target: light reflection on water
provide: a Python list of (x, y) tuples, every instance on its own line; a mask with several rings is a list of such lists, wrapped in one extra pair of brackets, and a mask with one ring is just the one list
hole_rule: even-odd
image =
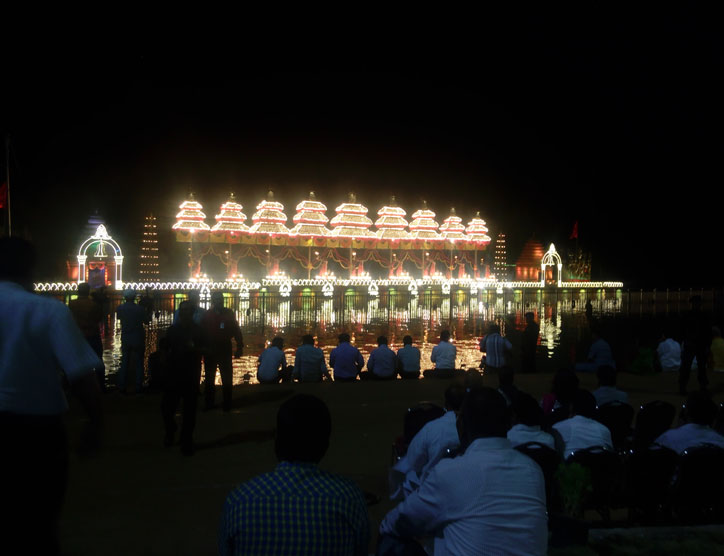
[[(285, 337), (285, 352), (288, 364), (293, 364), (295, 350), (304, 334), (313, 333), (328, 360), (329, 353), (337, 344), (337, 335), (346, 331), (366, 359), (375, 347), (378, 335), (386, 335), (391, 349), (401, 348), (404, 335), (410, 334), (422, 353), (422, 368), (431, 368), (430, 355), (442, 329), (449, 329), (458, 351), (457, 361), (460, 368), (478, 367), (481, 357), (477, 345), (488, 324), (494, 322), (500, 325), (502, 332), (515, 344), (525, 326), (524, 313), (531, 311), (540, 325), (539, 358), (553, 359), (559, 350), (563, 333), (578, 337), (585, 326), (585, 292), (573, 291), (566, 295), (537, 291), (527, 292), (517, 291), (503, 295), (487, 294), (471, 297), (460, 293), (451, 296), (423, 295), (419, 298), (406, 295), (372, 297), (357, 295), (325, 299), (319, 296), (274, 297), (240, 300), (236, 307), (232, 298), (227, 300), (236, 313), (242, 328), (245, 344), (243, 356), (233, 362), (235, 384), (243, 382), (256, 383), (256, 364), (258, 356), (272, 338), (278, 335)], [(120, 334), (116, 334), (117, 324), (113, 315), (109, 321), (104, 338), (104, 357), (109, 381), (113, 382), (120, 363)], [(621, 310), (621, 293), (588, 291), (595, 314), (615, 314)], [(171, 324), (172, 312), (166, 309), (147, 327), (146, 358), (157, 349), (159, 338)]]

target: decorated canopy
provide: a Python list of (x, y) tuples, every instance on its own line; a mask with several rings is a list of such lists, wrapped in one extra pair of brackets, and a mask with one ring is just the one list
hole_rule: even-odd
[(492, 239), (487, 235), (488, 229), (484, 220), (480, 217), (480, 213), (476, 212), (476, 217), (471, 220), (468, 224), (466, 231), (469, 241), (477, 243), (483, 243), (488, 244)]
[(396, 205), (395, 197), (392, 195), (390, 205), (382, 207), (378, 212), (379, 217), (375, 223), (377, 230), (377, 237), (380, 239), (389, 239), (394, 240), (409, 239), (410, 235), (405, 229), (408, 225), (407, 220), (403, 217), (407, 214), (402, 208)]
[(423, 208), (412, 214), (413, 221), (409, 224), (411, 238), (416, 239), (430, 241), (441, 240), (440, 236), (437, 232), (439, 226), (435, 219), (435, 213), (427, 207), (427, 203), (423, 201)]
[(283, 235), (289, 235), (289, 230), (285, 225), (287, 218), (283, 211), (285, 207), (281, 203), (274, 201), (274, 195), (271, 189), (268, 193), (267, 200), (262, 201), (256, 208), (257, 210), (252, 217), (253, 225), (249, 228), (249, 233), (254, 234)]
[(467, 240), (467, 236), (465, 234), (465, 227), (462, 223), (462, 218), (457, 216), (454, 208), (452, 208), (450, 216), (444, 220), (444, 222), (440, 227), (440, 233), (442, 238), (449, 241), (463, 241)]
[(243, 223), (247, 217), (242, 211), (242, 205), (235, 202), (234, 195), (232, 192), (228, 201), (220, 206), (220, 213), (215, 216), (217, 223), (213, 226), (212, 231), (247, 232), (250, 228)]
[(368, 229), (372, 224), (371, 219), (366, 216), (368, 209), (362, 205), (357, 203), (355, 195), (350, 193), (348, 202), (341, 205), (336, 208), (337, 215), (332, 219), (330, 223), (333, 228), (332, 232), (332, 236), (342, 238), (361, 238), (376, 237), (374, 233)]
[(173, 226), (174, 231), (175, 230), (198, 231), (196, 230), (207, 231), (211, 228), (204, 221), (206, 216), (202, 211), (202, 205), (198, 202), (194, 200), (193, 194), (190, 193), (189, 200), (183, 202), (180, 206), (180, 212), (176, 215), (177, 221)]
[(296, 207), (297, 213), (293, 218), (295, 225), (290, 231), (290, 235), (294, 236), (315, 237), (329, 237), (330, 231), (325, 225), (329, 220), (325, 214), (327, 207), (322, 203), (316, 200), (314, 192), (310, 192), (309, 199), (301, 202)]

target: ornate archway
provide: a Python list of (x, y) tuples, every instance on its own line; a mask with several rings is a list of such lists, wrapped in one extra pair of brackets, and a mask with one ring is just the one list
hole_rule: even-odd
[(541, 287), (545, 287), (546, 266), (556, 266), (558, 271), (557, 280), (557, 286), (561, 288), (562, 282), (562, 262), (561, 258), (557, 252), (553, 243), (551, 243), (549, 249), (544, 255), (541, 262)]
[(79, 284), (86, 281), (87, 252), (92, 246), (96, 245), (96, 251), (93, 257), (103, 259), (108, 257), (105, 247), (110, 246), (113, 250), (113, 256), (115, 264), (115, 270), (114, 285), (115, 289), (122, 289), (123, 285), (122, 276), (122, 270), (123, 256), (119, 245), (107, 232), (106, 227), (102, 224), (97, 227), (96, 232), (82, 243), (79, 249), (77, 257), (79, 266), (78, 279)]

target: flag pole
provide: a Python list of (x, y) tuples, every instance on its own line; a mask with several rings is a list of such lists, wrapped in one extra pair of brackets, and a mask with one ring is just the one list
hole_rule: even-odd
[(10, 158), (9, 154), (10, 150), (10, 136), (9, 132), (6, 136), (6, 194), (8, 215), (7, 219), (8, 223), (8, 237), (12, 237), (11, 205), (10, 176)]

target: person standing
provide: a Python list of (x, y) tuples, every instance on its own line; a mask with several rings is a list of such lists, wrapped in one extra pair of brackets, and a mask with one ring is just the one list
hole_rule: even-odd
[(367, 364), (367, 372), (361, 374), (360, 378), (364, 380), (374, 379), (379, 380), (388, 380), (396, 378), (397, 368), (397, 360), (395, 352), (388, 347), (388, 341), (386, 336), (379, 336), (377, 340), (378, 346), (370, 354)]
[(536, 370), (536, 354), (540, 328), (535, 321), (534, 313), (528, 311), (525, 315), (526, 323), (522, 338), (522, 372), (527, 373), (534, 373)]
[[(100, 305), (90, 297), (91, 287), (86, 281), (78, 285), (78, 298), (69, 302), (69, 308), (77, 325), (88, 343), (101, 361), (103, 350), (100, 328), (103, 318), (102, 309)], [(102, 365), (96, 370), (98, 383), (101, 391), (105, 391), (105, 366)]]
[(315, 341), (313, 335), (304, 335), (302, 338), (302, 345), (298, 347), (295, 356), (295, 362), (293, 372), (293, 378), (297, 379), (301, 382), (321, 382), (324, 376), (331, 378), (325, 363), (323, 351), (314, 345)]
[(499, 372), (500, 369), (506, 366), (506, 360), (507, 356), (512, 350), (512, 344), (500, 334), (500, 327), (492, 322), (488, 329), (488, 334), (481, 339), (479, 347), (480, 351), (484, 353), (484, 369), (488, 372)]
[(413, 346), (413, 340), (410, 335), (406, 335), (403, 339), (403, 348), (397, 351), (397, 355), (400, 378), (407, 379), (418, 379), (420, 374), (421, 366), (420, 367), (421, 356), (420, 351), (417, 347)]
[(182, 454), (191, 456), (194, 452), (193, 433), (195, 427), (198, 390), (201, 372), (201, 359), (204, 346), (203, 329), (193, 321), (194, 308), (190, 302), (185, 301), (180, 304), (178, 322), (170, 326), (165, 337), (168, 365), (164, 383), (161, 409), (165, 428), (164, 445), (170, 446), (174, 443), (177, 427), (175, 416), (179, 401), (183, 402), (182, 425), (180, 437)]
[(144, 374), (145, 332), (144, 324), (150, 323), (150, 317), (144, 308), (135, 303), (136, 292), (131, 289), (126, 289), (123, 294), (125, 302), (118, 307), (116, 311), (121, 327), (121, 362), (118, 374), (118, 387), (124, 395), (127, 391), (127, 372), (132, 360), (135, 365), (135, 390), (137, 394), (142, 391)]
[[(223, 412), (229, 412), (231, 408), (233, 385), (233, 376), (232, 353), (235, 358), (239, 358), (243, 353), (243, 339), (240, 327), (233, 312), (229, 309), (224, 307), (224, 297), (222, 292), (216, 291), (211, 295), (211, 307), (203, 316), (203, 327), (208, 343), (204, 358), (205, 410), (212, 409), (215, 405), (215, 387), (216, 369), (219, 368), (222, 384), (222, 393), (223, 397), (222, 408)], [(232, 338), (236, 344), (236, 350), (232, 352)]]
[(354, 382), (364, 366), (364, 359), (357, 347), (351, 345), (350, 340), (350, 335), (346, 333), (338, 335), (339, 345), (331, 351), (329, 361), (330, 365), (333, 369), (334, 373), (334, 380), (344, 382)]
[(706, 370), (711, 342), (711, 326), (707, 315), (701, 311), (701, 297), (697, 295), (690, 298), (691, 310), (684, 316), (684, 339), (682, 346), (681, 362), (679, 380), (679, 393), (683, 396), (687, 396), (687, 387), (694, 358), (697, 360), (699, 385), (702, 390), (707, 389), (708, 381)]
[(90, 418), (82, 435), (81, 452), (91, 452), (99, 447), (101, 420), (101, 398), (95, 372), (102, 364), (76, 325), (68, 308), (60, 301), (30, 293), (32, 272), (35, 262), (35, 250), (30, 242), (16, 237), (0, 238), (0, 437), (3, 441), (0, 459), (0, 506), (5, 510), (0, 521), (0, 534), (3, 554), (32, 554), (55, 555), (60, 553), (57, 528), (67, 483), (69, 453), (63, 415), (68, 409), (60, 374), (65, 376)]

